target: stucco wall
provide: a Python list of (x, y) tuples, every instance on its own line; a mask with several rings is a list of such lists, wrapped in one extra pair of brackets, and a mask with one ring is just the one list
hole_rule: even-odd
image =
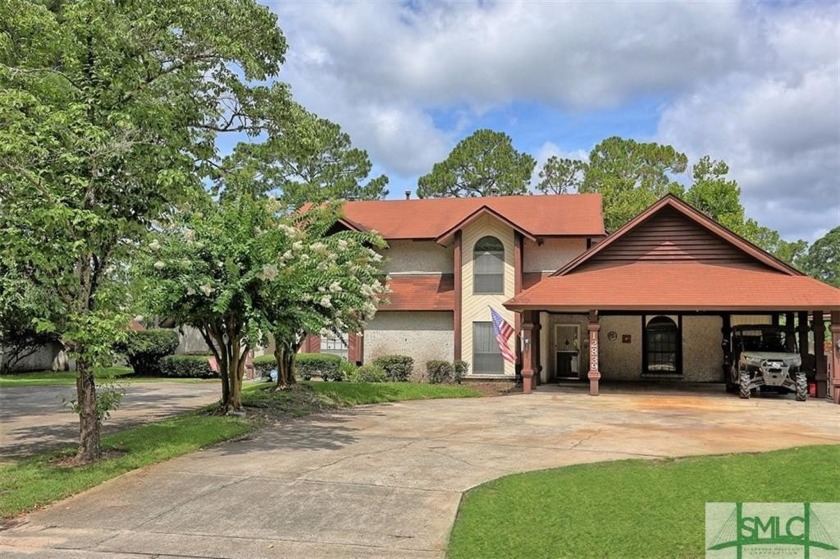
[(443, 247), (432, 241), (389, 241), (389, 249), (385, 249), (380, 252), (385, 258), (385, 271), (390, 274), (413, 273), (453, 273), (454, 246)]
[(197, 329), (189, 326), (183, 326), (175, 331), (179, 334), (179, 344), (176, 349), (175, 353), (180, 355), (185, 354), (206, 355), (210, 353), (210, 350), (200, 333)]
[[(599, 338), (600, 349), (599, 356), (599, 368), (605, 380), (639, 380), (641, 376), (642, 360), (642, 319), (638, 316), (602, 316), (600, 320), (601, 328)], [(608, 335), (613, 330), (617, 335), (615, 340), (610, 340)], [(630, 335), (631, 339), (630, 343), (623, 343), (624, 335)]]
[(523, 267), (525, 272), (552, 272), (557, 270), (586, 250), (586, 239), (580, 238), (546, 238), (541, 245), (526, 238), (523, 247)]
[(429, 360), (441, 360), (452, 361), (454, 357), (453, 314), (449, 312), (403, 312), (381, 311), (376, 313), (374, 319), (367, 323), (364, 335), (364, 362), (369, 363), (374, 359), (383, 355), (408, 355), (414, 359), (414, 373), (425, 372), (425, 363)]
[[(514, 313), (504, 308), (503, 303), (514, 296), (514, 233), (512, 229), (499, 221), (485, 215), (464, 229), (462, 235), (463, 264), (462, 269), (462, 358), (472, 364), (473, 358), (473, 322), (487, 322), (491, 320), (489, 307), (492, 306), (510, 325), (514, 327)], [(473, 295), (473, 255), (474, 247), (478, 240), (487, 235), (492, 235), (501, 241), (504, 247), (504, 293), (491, 295), (483, 294)], [(504, 375), (514, 376), (515, 372), (514, 364), (504, 361)], [(509, 341), (510, 348), (515, 351), (515, 339), (512, 335)]]
[[(51, 370), (55, 359), (59, 352), (61, 347), (59, 343), (51, 343), (37, 349), (34, 353), (20, 360), (13, 366), (12, 371), (16, 372), (39, 371)], [(2, 353), (2, 349), (0, 349), (0, 363), (5, 363), (5, 357)]]
[(684, 316), (682, 323), (683, 351), (683, 380), (690, 382), (723, 382), (722, 366), (723, 362), (723, 353), (721, 345), (722, 337), (722, 318), (715, 316)]

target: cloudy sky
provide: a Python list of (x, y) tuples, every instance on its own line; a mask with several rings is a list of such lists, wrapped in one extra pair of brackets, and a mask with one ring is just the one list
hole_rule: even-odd
[(517, 149), (533, 154), (541, 164), (550, 154), (584, 158), (591, 148), (609, 135), (667, 143), (688, 154), (692, 162), (705, 153), (727, 162), (740, 185), (748, 215), (781, 232), (784, 238), (814, 240), (840, 223), (840, 3), (827, 0), (811, 2), (643, 2), (461, 1), (427, 0), (338, 2), (313, 0), (265, 0), (277, 14), (290, 47), (281, 79), (291, 82), (296, 99), (310, 110), (341, 125), (390, 179), (391, 197), (402, 197), (434, 163), (445, 158), (457, 142), (481, 127), (509, 133)]

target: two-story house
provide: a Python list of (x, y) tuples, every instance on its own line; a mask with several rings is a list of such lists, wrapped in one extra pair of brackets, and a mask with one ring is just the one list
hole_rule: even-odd
[[(835, 342), (840, 341), (840, 290), (814, 280), (744, 240), (674, 196), (667, 196), (609, 237), (603, 226), (601, 199), (597, 194), (556, 195), (345, 202), (342, 224), (349, 229), (378, 231), (389, 244), (383, 251), (391, 292), (363, 333), (348, 335), (349, 348), (338, 339), (310, 337), (302, 351), (330, 351), (344, 354), (352, 361), (367, 362), (380, 355), (397, 354), (413, 356), (418, 371), (431, 359), (468, 361), (470, 378), (511, 378), (521, 369), (527, 392), (539, 383), (562, 379), (589, 379), (596, 394), (599, 379), (717, 382), (724, 380), (723, 342), (735, 324), (783, 323), (798, 333), (803, 360), (825, 333), (824, 313), (831, 312)], [(508, 347), (516, 356), (516, 364), (503, 360), (491, 321), (491, 307), (515, 328)], [(816, 379), (826, 391), (826, 359), (816, 350)]]

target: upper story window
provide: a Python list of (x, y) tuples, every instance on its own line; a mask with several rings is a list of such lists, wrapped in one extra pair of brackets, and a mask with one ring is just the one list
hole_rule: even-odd
[(504, 246), (500, 240), (492, 236), (487, 236), (480, 239), (474, 246), (474, 264), (473, 281), (475, 294), (499, 294), (504, 293)]

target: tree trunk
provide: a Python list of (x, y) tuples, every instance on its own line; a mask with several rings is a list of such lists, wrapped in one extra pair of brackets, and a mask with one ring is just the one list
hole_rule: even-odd
[(92, 366), (81, 358), (77, 362), (77, 377), (76, 381), (77, 391), (77, 399), (80, 421), (80, 441), (76, 459), (80, 463), (89, 463), (101, 459), (100, 432), (101, 423), (97, 411), (96, 390)]

